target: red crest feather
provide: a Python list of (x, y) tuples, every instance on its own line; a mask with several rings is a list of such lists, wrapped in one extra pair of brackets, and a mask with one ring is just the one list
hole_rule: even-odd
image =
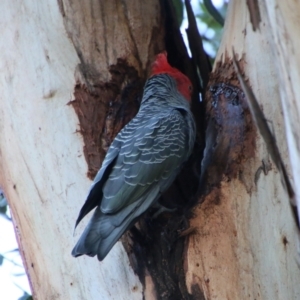
[(177, 84), (178, 91), (190, 102), (191, 101), (192, 85), (190, 81), (186, 75), (185, 75), (177, 69), (173, 67), (168, 63), (167, 56), (167, 52), (165, 51), (157, 55), (154, 62), (153, 62), (151, 70), (151, 76), (157, 75), (160, 74), (167, 74), (171, 76), (176, 80)]

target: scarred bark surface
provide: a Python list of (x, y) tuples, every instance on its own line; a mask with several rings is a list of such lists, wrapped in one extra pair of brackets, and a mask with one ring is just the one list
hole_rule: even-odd
[[(172, 216), (164, 215), (154, 224), (155, 233), (148, 237), (151, 220), (146, 218), (139, 224), (145, 236), (132, 233), (134, 245), (127, 245), (128, 237), (124, 238), (129, 258), (119, 242), (103, 262), (88, 257), (72, 258), (70, 252), (87, 221), (78, 227), (78, 234), (72, 237), (74, 222), (91, 183), (89, 179), (94, 176), (113, 137), (136, 113), (143, 84), (154, 55), (166, 47), (177, 51), (169, 51), (170, 62), (186, 72), (197, 86), (195, 76), (181, 40), (175, 35), (174, 25), (162, 9), (168, 9), (169, 1), (161, 3), (154, 1), (81, 1), (77, 0), (39, 1), (26, 0), (21, 4), (14, 1), (3, 1), (2, 10), (6, 12), (1, 20), (3, 30), (0, 45), (2, 57), (1, 61), (0, 84), (2, 92), (0, 110), (0, 181), (11, 206), (17, 236), (35, 299), (174, 299), (174, 294), (189, 299), (300, 299), (298, 279), (300, 274), (297, 264), (296, 234), (297, 230), (292, 218), (287, 195), (282, 187), (279, 174), (269, 158), (265, 146), (252, 121), (233, 69), (231, 59), (232, 45), (238, 55), (246, 77), (260, 102), (267, 119), (271, 120), (285, 164), (289, 166), (288, 152), (293, 162), (290, 169), (295, 183), (299, 177), (298, 116), (299, 49), (297, 4), (285, 5), (279, 1), (259, 2), (252, 10), (242, 1), (231, 0), (222, 43), (208, 87), (206, 114), (213, 122), (213, 133), (219, 145), (206, 165), (206, 176), (199, 200), (204, 202), (196, 208), (188, 230), (189, 212), (184, 217), (181, 210)], [(179, 190), (169, 190), (169, 199), (178, 199), (181, 192), (189, 199), (196, 184), (188, 177), (197, 172), (200, 165), (190, 162), (178, 182)], [(199, 103), (195, 94), (193, 109), (199, 129), (201, 124)], [(252, 15), (259, 9), (261, 19), (252, 25), (249, 10)], [(226, 94), (226, 90), (216, 91), (223, 84), (232, 91), (236, 91), (237, 97)], [(196, 162), (200, 151), (194, 153)]]
[[(285, 127), (287, 113), (283, 114), (281, 104), (285, 106), (283, 110), (293, 115), (298, 111), (296, 105), (291, 105), (290, 98), (281, 101), (281, 90), (291, 91), (290, 87), (297, 84), (297, 80), (289, 82), (288, 88), (282, 81), (282, 75), (278, 75), (277, 54), (274, 50), (277, 46), (270, 29), (271, 25), (267, 14), (275, 4), (266, 4), (267, 8), (259, 2), (261, 21), (253, 23), (246, 3), (239, 1), (230, 1), (223, 38), (209, 84), (206, 98), (209, 129), (206, 138), (213, 134), (217, 143), (213, 145), (211, 164), (208, 165), (205, 190), (207, 194), (202, 196), (203, 203), (195, 209), (196, 216), (191, 221), (191, 226), (198, 228), (198, 233), (191, 236), (188, 247), (186, 279), (191, 290), (194, 284), (199, 284), (207, 299), (298, 299), (300, 295), (298, 280), (300, 273), (296, 260), (298, 255), (297, 250), (298, 238), (296, 225), (291, 212), (288, 196), (282, 186), (278, 171), (270, 159), (264, 142), (252, 122), (247, 108), (239, 111), (238, 104), (242, 97), (234, 95), (224, 85), (216, 100), (211, 93), (223, 84), (240, 88), (232, 64), (232, 46), (238, 55), (240, 64), (243, 68), (244, 73), (274, 131), (280, 151), (286, 165), (290, 166), (286, 141), (286, 135), (291, 137), (290, 128)], [(293, 170), (294, 182), (299, 181), (299, 172)], [(220, 113), (222, 117), (228, 116), (235, 117), (220, 122)], [(244, 140), (239, 138), (244, 126)], [(294, 153), (296, 149), (291, 142), (291, 148), (290, 152)], [(277, 5), (278, 17), (287, 12), (280, 12)], [(285, 23), (290, 24), (286, 13)], [(297, 111), (290, 111), (293, 106)], [(285, 52), (286, 57), (293, 58)], [(291, 128), (297, 128), (294, 123)], [(276, 25), (272, 24), (275, 32)], [(236, 153), (233, 148), (239, 149)]]

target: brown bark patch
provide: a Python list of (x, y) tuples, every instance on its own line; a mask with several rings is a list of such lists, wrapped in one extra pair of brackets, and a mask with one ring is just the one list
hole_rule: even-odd
[[(227, 58), (223, 64), (219, 63), (212, 74), (210, 80), (206, 94), (206, 110), (207, 116), (206, 147), (201, 168), (201, 192), (206, 193), (223, 180), (230, 180), (233, 178), (238, 178), (244, 182), (244, 177), (242, 172), (244, 162), (254, 156), (256, 132), (254, 128), (244, 93), (241, 89), (232, 64)], [(249, 191), (249, 183), (245, 183)], [(216, 205), (218, 201), (216, 198)]]
[[(194, 297), (194, 299), (201, 300), (206, 300), (206, 299), (203, 292), (200, 288), (198, 284), (193, 284), (191, 287), (192, 294)], [(208, 282), (209, 284), (209, 281)]]
[(282, 242), (284, 246), (285, 250), (289, 242), (288, 241), (286, 236), (282, 236)]
[[(74, 93), (74, 99), (70, 102), (78, 116), (80, 130), (78, 131), (82, 134), (84, 141), (84, 153), (88, 166), (88, 170), (87, 174), (90, 179), (93, 179), (100, 167), (106, 152), (113, 139), (122, 128), (134, 117), (138, 110), (142, 92), (143, 82), (134, 68), (128, 65), (125, 60), (119, 59), (116, 64), (110, 67), (111, 80), (108, 82), (97, 81), (93, 75), (93, 85), (88, 87), (84, 84), (77, 82)], [(84, 72), (86, 77), (93, 72), (85, 65)]]
[(261, 21), (261, 19), (259, 7), (258, 0), (247, 0), (247, 4), (250, 15), (250, 20), (252, 25), (253, 31), (257, 31), (255, 30), (259, 29), (259, 25)]
[(151, 213), (146, 215), (139, 223), (138, 228), (134, 227), (123, 241), (132, 239), (134, 241), (133, 245), (128, 247), (127, 242), (125, 245), (133, 268), (138, 275), (143, 284), (145, 284), (146, 275), (150, 273), (155, 289), (156, 295), (155, 299), (166, 300), (177, 299), (188, 300), (205, 299), (198, 296), (203, 294), (201, 290), (195, 282), (191, 293), (188, 292), (185, 279), (184, 261), (185, 253), (185, 239), (186, 235), (181, 236), (181, 233), (186, 231), (188, 227), (188, 218), (184, 216), (179, 212), (174, 213), (166, 213), (156, 218), (151, 217)]

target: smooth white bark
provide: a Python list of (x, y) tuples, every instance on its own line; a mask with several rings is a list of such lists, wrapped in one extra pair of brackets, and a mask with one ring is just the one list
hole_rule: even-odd
[(12, 210), (17, 233), (26, 267), (33, 289), (35, 299), (141, 299), (142, 287), (137, 277), (133, 273), (120, 242), (102, 263), (87, 257), (73, 258), (70, 253), (84, 225), (79, 228), (77, 234), (73, 237), (74, 224), (80, 207), (86, 196), (90, 183), (86, 176), (87, 168), (83, 152), (83, 142), (80, 134), (76, 133), (78, 126), (78, 120), (72, 107), (66, 104), (71, 100), (75, 83), (74, 72), (79, 61), (73, 46), (66, 33), (61, 15), (56, 1), (2, 1), (1, 5), (2, 17), (0, 21), (1, 33), (0, 46), (1, 52), (0, 71), (0, 118), (1, 182)]
[(274, 63), (278, 76), (278, 82), (283, 110), (286, 129), (286, 136), (289, 152), (292, 172), (295, 184), (294, 185), (299, 218), (300, 216), (300, 185), (298, 183), (300, 175), (300, 88), (299, 84), (300, 80), (300, 42), (299, 38), (300, 20), (300, 3), (293, 1), (277, 1), (264, 1), (264, 5), (266, 10), (274, 43)]

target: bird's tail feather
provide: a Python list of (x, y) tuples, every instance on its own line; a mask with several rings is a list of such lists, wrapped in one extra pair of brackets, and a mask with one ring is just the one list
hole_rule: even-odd
[(137, 217), (144, 213), (153, 203), (157, 198), (159, 194), (159, 188), (157, 187), (151, 190), (143, 197), (137, 201), (122, 209), (118, 212), (113, 214), (103, 214), (98, 206), (92, 218), (72, 251), (72, 255), (76, 257), (85, 254), (91, 256), (97, 256), (100, 261), (103, 260), (110, 250), (126, 230), (133, 224)]

